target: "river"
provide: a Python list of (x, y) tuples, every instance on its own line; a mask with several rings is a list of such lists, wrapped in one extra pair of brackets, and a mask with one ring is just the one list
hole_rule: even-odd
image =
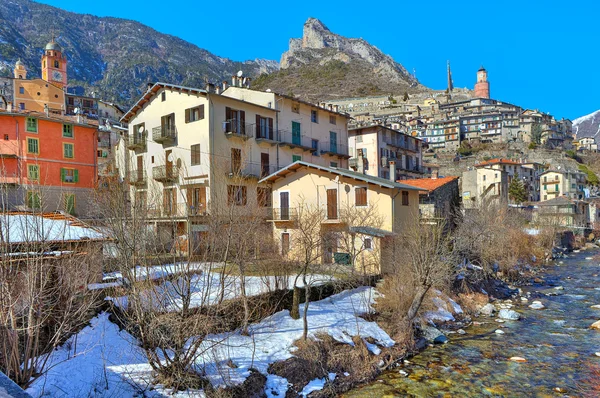
[[(490, 318), (481, 317), (474, 319), (485, 323), (467, 328), (464, 335), (450, 334), (448, 344), (432, 346), (411, 359), (409, 364), (400, 368), (408, 373), (408, 377), (403, 376), (398, 369), (384, 373), (374, 382), (347, 393), (343, 397), (388, 397), (405, 396), (428, 397), (477, 397), (481, 396), (504, 397), (553, 397), (569, 395), (577, 396), (581, 380), (593, 364), (600, 365), (600, 358), (594, 354), (600, 351), (600, 331), (589, 329), (590, 325), (600, 319), (600, 309), (592, 309), (591, 305), (600, 304), (600, 259), (588, 259), (598, 254), (597, 250), (571, 254), (559, 264), (548, 266), (544, 285), (523, 286), (524, 293), (529, 291), (535, 296), (537, 291), (560, 285), (565, 290), (556, 290), (563, 295), (530, 298), (528, 303), (517, 303), (514, 308), (523, 317), (518, 321), (507, 321), (501, 324)], [(527, 307), (534, 300), (540, 300), (546, 308), (541, 310), (534, 310)], [(524, 357), (528, 362), (520, 363), (509, 361), (512, 356)], [(504, 334), (496, 334), (495, 329), (503, 329)]]

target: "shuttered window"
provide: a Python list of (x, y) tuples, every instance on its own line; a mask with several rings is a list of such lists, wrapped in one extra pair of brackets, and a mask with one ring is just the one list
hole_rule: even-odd
[(272, 205), (272, 192), (270, 188), (266, 187), (258, 187), (257, 190), (257, 201), (259, 206), (262, 207), (271, 207)]
[(189, 123), (204, 119), (205, 116), (204, 105), (201, 105), (196, 107), (187, 109), (185, 111), (185, 123)]
[(64, 158), (70, 159), (74, 158), (74, 144), (68, 143), (64, 143), (63, 146), (63, 154)]
[(402, 205), (404, 206), (408, 206), (409, 204), (409, 192), (407, 191), (402, 191)]
[(26, 198), (27, 206), (32, 209), (37, 209), (41, 208), (41, 198), (39, 193), (37, 192), (32, 191), (28, 191), (26, 195)]
[(31, 181), (39, 181), (39, 166), (37, 165), (28, 165), (28, 179)]
[(39, 143), (38, 139), (32, 138), (27, 138), (27, 152), (33, 154), (39, 154)]
[(63, 207), (65, 212), (69, 214), (74, 215), (75, 213), (75, 195), (73, 194), (64, 194), (63, 197)]
[(191, 146), (191, 165), (200, 165), (201, 163), (201, 159), (200, 144), (196, 144)]
[(26, 130), (29, 132), (36, 132), (38, 131), (37, 127), (38, 127), (37, 119), (29, 117), (27, 119), (27, 123)]
[(367, 188), (365, 187), (359, 187), (355, 188), (355, 205), (358, 206), (366, 206), (367, 204)]
[(63, 127), (63, 137), (68, 138), (73, 138), (73, 125), (68, 124), (64, 124)]
[(240, 186), (228, 185), (227, 189), (228, 191), (228, 205), (245, 206), (247, 203), (247, 186)]
[(61, 168), (61, 181), (67, 183), (75, 183), (79, 182), (79, 174), (77, 169), (75, 169)]

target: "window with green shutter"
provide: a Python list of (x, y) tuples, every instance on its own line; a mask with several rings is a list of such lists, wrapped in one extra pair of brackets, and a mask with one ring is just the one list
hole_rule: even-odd
[(302, 160), (302, 156), (300, 155), (292, 155), (292, 162), (300, 161)]
[(27, 152), (30, 153), (35, 154), (39, 154), (39, 143), (38, 139), (32, 138), (27, 138)]
[(66, 158), (70, 159), (74, 158), (74, 144), (66, 143), (64, 143), (63, 146), (63, 154), (64, 158)]
[(28, 165), (28, 179), (32, 181), (39, 181), (39, 166), (37, 165)]
[(27, 206), (32, 209), (37, 209), (41, 208), (41, 201), (40, 194), (37, 192), (32, 191), (28, 191), (26, 197)]
[(73, 125), (68, 124), (64, 124), (63, 127), (63, 137), (68, 138), (73, 138)]
[(38, 131), (38, 126), (37, 119), (29, 117), (26, 120), (26, 130), (29, 132), (33, 132), (37, 133)]
[(64, 194), (63, 197), (63, 201), (64, 211), (69, 214), (74, 215), (75, 215), (75, 195), (73, 194)]
[(61, 168), (61, 181), (67, 183), (77, 183), (79, 180), (79, 174), (77, 169), (75, 169)]

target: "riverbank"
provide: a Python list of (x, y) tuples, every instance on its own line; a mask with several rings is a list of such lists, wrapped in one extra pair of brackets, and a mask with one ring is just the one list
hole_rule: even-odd
[[(593, 368), (599, 365), (600, 359), (595, 353), (600, 351), (600, 331), (590, 329), (590, 325), (600, 318), (600, 310), (591, 307), (600, 303), (600, 297), (598, 248), (574, 252), (548, 266), (546, 270), (521, 287), (521, 294), (510, 302), (499, 300), (492, 315), (483, 313), (478, 317), (474, 317), (471, 325), (463, 329), (464, 333), (445, 333), (449, 340), (448, 344), (432, 346), (405, 362), (397, 369), (382, 374), (375, 382), (362, 386), (347, 393), (345, 397), (380, 396), (527, 396), (555, 396), (564, 394), (581, 395), (581, 389)], [(497, 311), (502, 309), (512, 310), (519, 314), (520, 320), (499, 319)]]

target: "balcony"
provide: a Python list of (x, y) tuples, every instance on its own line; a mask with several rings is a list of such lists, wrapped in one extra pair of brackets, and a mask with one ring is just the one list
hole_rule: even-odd
[(550, 180), (546, 180), (542, 181), (542, 184), (559, 184), (560, 182), (560, 180), (558, 179), (554, 179)]
[(129, 183), (131, 185), (140, 187), (141, 186), (145, 186), (147, 183), (147, 179), (146, 175), (143, 171), (139, 172), (136, 170), (132, 170), (131, 172), (130, 170)]
[(161, 166), (157, 166), (153, 167), (152, 171), (153, 179), (159, 182), (167, 183), (170, 182), (177, 182), (179, 174), (179, 169), (174, 165), (163, 165)]
[(276, 165), (257, 163), (235, 164), (232, 163), (226, 173), (230, 178), (238, 177), (241, 178), (250, 178), (261, 179), (277, 171)]
[[(290, 131), (279, 131), (280, 135), (280, 140), (281, 146), (286, 146), (292, 149), (297, 148), (307, 151), (312, 152), (317, 150), (317, 148), (313, 147), (313, 141), (311, 137), (306, 136), (302, 135), (294, 134)], [(318, 141), (315, 140), (315, 143), (318, 144)]]
[(146, 135), (144, 134), (135, 134), (131, 136), (129, 136), (129, 141), (127, 145), (127, 148), (131, 150), (145, 150), (146, 148)]
[(0, 141), (0, 158), (17, 158), (19, 145), (18, 145), (17, 141)]
[(298, 216), (297, 208), (272, 208), (271, 213), (269, 217), (269, 221), (276, 222), (287, 222), (296, 221)]
[(348, 147), (346, 144), (342, 144), (337, 142), (325, 142), (321, 143), (320, 150), (321, 154), (326, 154), (332, 156), (336, 156), (340, 158), (351, 158), (348, 154)]
[(253, 134), (253, 129), (254, 125), (247, 123), (242, 123), (241, 120), (235, 119), (230, 119), (222, 122), (223, 131), (228, 139), (233, 137), (238, 138), (245, 140), (252, 138)]
[(110, 140), (100, 140), (98, 143), (98, 148), (110, 148), (111, 146)]
[(153, 141), (157, 143), (170, 143), (175, 141), (177, 137), (176, 129), (175, 126), (161, 125), (152, 129), (152, 133)]
[(278, 136), (276, 131), (267, 125), (260, 126), (252, 125), (251, 127), (253, 131), (255, 139), (258, 143), (267, 143), (273, 145), (277, 144), (278, 140)]

